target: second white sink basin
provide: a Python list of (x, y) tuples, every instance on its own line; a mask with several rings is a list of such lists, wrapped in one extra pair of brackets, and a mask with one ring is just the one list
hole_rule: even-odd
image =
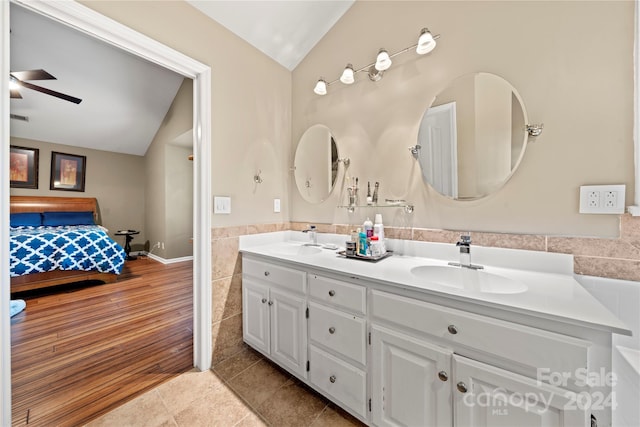
[(519, 281), (491, 273), (481, 270), (475, 270), (467, 268), (448, 266), (420, 266), (410, 269), (411, 274), (419, 279), (440, 285), (459, 289), (484, 293), (509, 294), (521, 293), (527, 291), (527, 285)]

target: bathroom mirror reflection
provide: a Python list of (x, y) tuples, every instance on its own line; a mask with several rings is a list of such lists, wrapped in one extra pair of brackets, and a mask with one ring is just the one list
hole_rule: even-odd
[(462, 76), (454, 80), (452, 84), (439, 93), (423, 115), (418, 134), (419, 160), (424, 180), (441, 194), (457, 200), (471, 200), (487, 196), (501, 188), (517, 168), (524, 154), (527, 140), (525, 107), (517, 91), (503, 78), (489, 73), (480, 72)]
[(296, 185), (302, 197), (308, 202), (317, 204), (327, 199), (334, 187), (336, 182), (338, 169), (338, 151), (336, 142), (329, 128), (319, 123), (308, 128), (302, 136), (296, 150), (294, 162), (294, 173)]

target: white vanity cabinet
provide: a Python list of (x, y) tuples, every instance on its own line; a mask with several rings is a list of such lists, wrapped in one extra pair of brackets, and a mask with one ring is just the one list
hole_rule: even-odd
[[(571, 316), (555, 317), (513, 309), (509, 304), (485, 306), (482, 299), (461, 298), (421, 290), (408, 284), (389, 279), (395, 260), (368, 267), (379, 272), (377, 277), (356, 260), (354, 265), (336, 261), (334, 254), (327, 253), (325, 264), (281, 259), (262, 249), (243, 253), (243, 337), (247, 343), (365, 423), (376, 426), (481, 427), (590, 426), (591, 415), (595, 416), (599, 427), (611, 427), (611, 408), (616, 403), (609, 384), (586, 384), (580, 382), (582, 376), (593, 374), (596, 380), (602, 380), (611, 370), (611, 331), (619, 325), (615, 320), (607, 320), (611, 326), (574, 320)], [(575, 287), (566, 298), (570, 302), (583, 291)], [(589, 304), (589, 299), (582, 298), (582, 304)], [(363, 272), (356, 276), (351, 269)]]
[(301, 378), (306, 378), (307, 350), (306, 315), (307, 306), (306, 297), (306, 272), (243, 257), (243, 340)]

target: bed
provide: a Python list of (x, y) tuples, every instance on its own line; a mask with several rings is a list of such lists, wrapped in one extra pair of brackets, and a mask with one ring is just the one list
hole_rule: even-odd
[[(96, 198), (27, 196), (10, 196), (10, 209), (12, 225), (10, 235), (10, 261), (11, 293), (20, 292), (88, 280), (96, 280), (108, 283), (116, 280), (124, 265), (125, 256), (123, 248), (107, 235), (106, 230), (98, 225), (98, 213)], [(37, 224), (39, 218), (41, 223)]]

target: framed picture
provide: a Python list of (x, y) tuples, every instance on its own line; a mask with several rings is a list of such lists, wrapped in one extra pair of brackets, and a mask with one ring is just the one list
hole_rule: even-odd
[(51, 152), (51, 169), (50, 190), (74, 191), (85, 192), (85, 187), (86, 161), (86, 156), (82, 156), (56, 152)]
[(38, 189), (38, 172), (39, 150), (34, 148), (22, 147), (10, 145), (10, 188), (21, 188)]

